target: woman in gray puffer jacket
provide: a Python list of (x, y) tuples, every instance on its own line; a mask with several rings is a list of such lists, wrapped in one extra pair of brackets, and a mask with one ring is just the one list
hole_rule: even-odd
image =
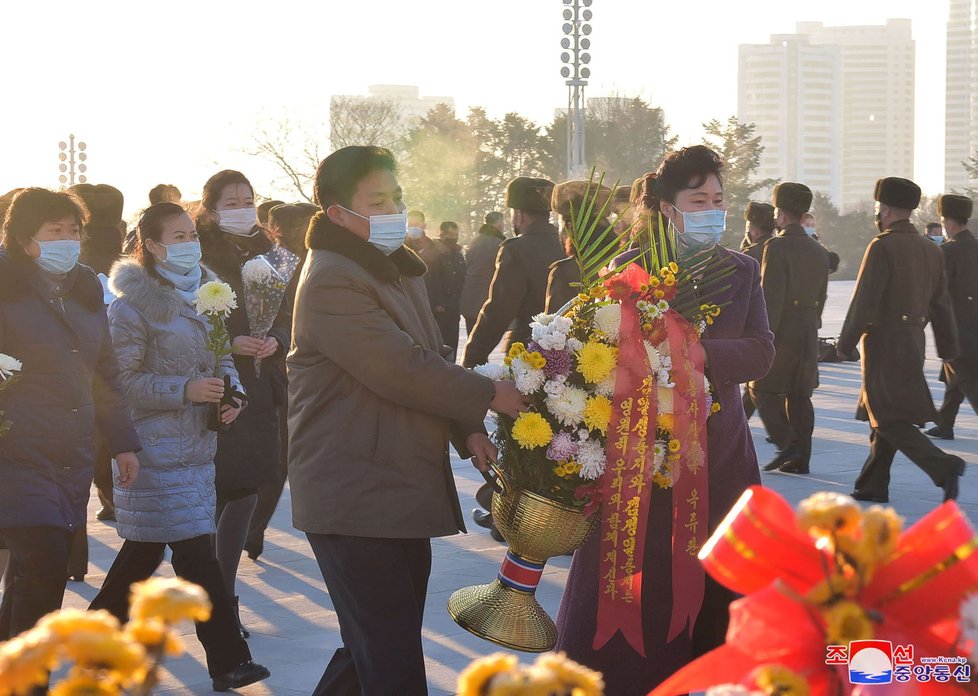
[[(109, 327), (120, 368), (120, 377), (143, 448), (139, 454), (140, 470), (133, 486), (113, 490), (119, 534), (126, 540), (90, 608), (108, 610), (123, 622), (127, 618), (130, 584), (150, 577), (162, 562), (165, 546), (172, 548), (172, 565), (177, 575), (205, 588), (213, 605), (211, 619), (196, 626), (215, 691), (236, 688), (267, 678), (269, 670), (252, 662), (249, 648), (239, 634), (237, 620), (211, 542), (216, 504), (214, 456), (217, 448), (216, 433), (207, 429), (208, 412), (224, 397), (224, 375), (236, 386), (239, 377), (229, 356), (219, 363), (207, 347), (208, 321), (193, 308), (194, 295), (202, 283), (216, 278), (200, 265), (201, 252), (193, 222), (179, 205), (161, 202), (147, 209), (140, 220), (134, 260), (121, 260), (113, 267), (109, 285), (118, 298), (109, 306)], [(228, 424), (238, 416), (241, 403), (221, 405), (221, 419)]]

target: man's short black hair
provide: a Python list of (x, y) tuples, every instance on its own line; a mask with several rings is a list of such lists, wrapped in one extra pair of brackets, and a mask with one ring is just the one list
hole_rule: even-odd
[(442, 234), (453, 231), (457, 234), (459, 230), (459, 227), (457, 223), (453, 221), (443, 221), (440, 225), (440, 231)]
[(935, 222), (931, 222), (926, 225), (926, 232), (931, 235), (932, 230), (938, 230), (938, 233), (943, 234), (943, 229), (941, 223)]
[(389, 149), (373, 146), (349, 146), (334, 152), (321, 162), (316, 173), (314, 191), (314, 201), (324, 210), (331, 205), (337, 204), (348, 207), (359, 183), (373, 171), (386, 170), (393, 173), (397, 170), (395, 157)]

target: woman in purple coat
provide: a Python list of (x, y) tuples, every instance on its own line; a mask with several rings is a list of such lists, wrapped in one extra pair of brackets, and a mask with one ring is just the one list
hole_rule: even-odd
[[(709, 532), (713, 531), (747, 486), (760, 483), (756, 454), (741, 403), (740, 384), (765, 376), (774, 356), (773, 334), (769, 330), (758, 264), (753, 258), (718, 246), (725, 222), (721, 157), (705, 146), (692, 146), (667, 155), (654, 178), (649, 175), (642, 204), (648, 213), (661, 214), (674, 230), (681, 256), (709, 249), (732, 265), (735, 272), (720, 285), (726, 289), (708, 299), (724, 307), (721, 314), (702, 336), (708, 375), (722, 409), (708, 420)], [(653, 489), (645, 541), (642, 619), (646, 656), (640, 656), (619, 633), (597, 651), (592, 646), (597, 624), (600, 534), (595, 534), (575, 553), (559, 612), (557, 650), (564, 650), (571, 659), (603, 672), (608, 694), (616, 696), (644, 695), (685, 664), (723, 643), (728, 623), (728, 605), (736, 596), (707, 576), (703, 602), (691, 634), (683, 630), (669, 643), (668, 636), (672, 611), (672, 490)]]

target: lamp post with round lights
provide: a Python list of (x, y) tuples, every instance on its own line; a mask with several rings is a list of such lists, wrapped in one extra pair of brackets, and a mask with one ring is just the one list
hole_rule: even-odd
[(59, 180), (62, 185), (74, 186), (76, 182), (76, 169), (78, 173), (77, 183), (87, 183), (87, 178), (84, 173), (87, 169), (87, 165), (83, 162), (87, 161), (86, 143), (79, 141), (76, 148), (75, 136), (71, 133), (68, 144), (62, 140), (59, 144), (59, 158), (60, 162), (59, 167)]
[(591, 24), (592, 12), (590, 8), (593, 0), (563, 0), (563, 23), (562, 28), (565, 35), (561, 41), (562, 52), (561, 59), (564, 65), (561, 69), (561, 75), (565, 78), (568, 89), (567, 146), (568, 178), (582, 177), (586, 175), (585, 142), (585, 117), (584, 88), (590, 75), (590, 70), (587, 66), (592, 57), (587, 51), (590, 47)]

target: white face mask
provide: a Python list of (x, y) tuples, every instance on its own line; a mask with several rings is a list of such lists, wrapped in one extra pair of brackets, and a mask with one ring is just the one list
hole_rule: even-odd
[(338, 207), (369, 222), (370, 230), (368, 242), (389, 256), (403, 245), (408, 232), (406, 211), (394, 214), (365, 216), (342, 206)]
[(257, 224), (257, 209), (253, 207), (216, 211), (219, 217), (218, 225), (221, 230), (229, 234), (245, 237), (251, 237), (258, 233)]

